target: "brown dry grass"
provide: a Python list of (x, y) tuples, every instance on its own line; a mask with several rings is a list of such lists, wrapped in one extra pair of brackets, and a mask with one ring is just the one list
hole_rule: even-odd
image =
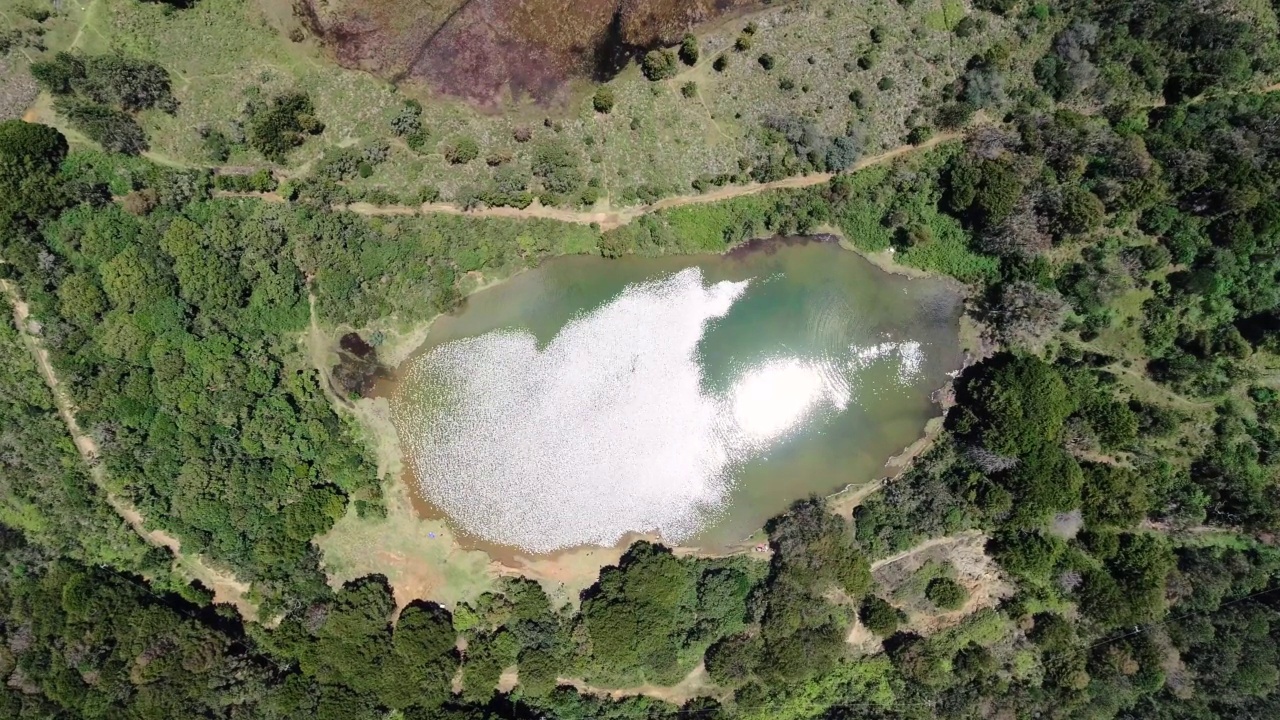
[(757, 0), (527, 0), (521, 3), (504, 0), (421, 0), (407, 3), (382, 0), (328, 6), (316, 0), (308, 0), (300, 6), (312, 31), (323, 37), (340, 63), (373, 71), (392, 78), (424, 81), (434, 90), (491, 106), (508, 91), (514, 96), (529, 95), (541, 102), (564, 99), (565, 85), (573, 78), (614, 75), (625, 59), (638, 50), (676, 42), (684, 32), (698, 24), (757, 5)]

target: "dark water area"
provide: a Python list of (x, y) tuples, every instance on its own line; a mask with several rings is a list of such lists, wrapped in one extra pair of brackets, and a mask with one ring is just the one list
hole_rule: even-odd
[(612, 545), (643, 533), (714, 550), (735, 545), (797, 499), (881, 478), (886, 461), (919, 438), (928, 419), (940, 413), (930, 397), (963, 363), (957, 332), (962, 299), (953, 283), (887, 274), (825, 236), (755, 240), (720, 256), (603, 259), (596, 257), (561, 257), (472, 296), (457, 312), (436, 319), (423, 346), (391, 374), (376, 381), (372, 392), (389, 400), (405, 457), (405, 478), (421, 516), (447, 519), (463, 544), (499, 555), (542, 555), (584, 545)]

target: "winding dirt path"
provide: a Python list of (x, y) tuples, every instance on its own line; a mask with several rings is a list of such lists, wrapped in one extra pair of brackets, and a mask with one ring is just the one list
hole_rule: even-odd
[(230, 572), (216, 569), (206, 564), (200, 556), (182, 553), (180, 540), (160, 529), (147, 529), (142, 515), (129, 501), (113, 493), (107, 486), (105, 469), (99, 460), (100, 452), (96, 441), (84, 432), (79, 425), (74, 404), (56, 374), (42, 340), (30, 331), (29, 308), (14, 285), (6, 280), (0, 280), (0, 287), (12, 306), (14, 322), (44, 381), (52, 393), (57, 410), (89, 472), (90, 478), (105, 494), (109, 504), (138, 534), (151, 544), (168, 548), (174, 555), (177, 563), (193, 577), (214, 591), (216, 601), (234, 604), (248, 620), (256, 617), (256, 608), (246, 597), (250, 590), (250, 585), (240, 581)]
[(871, 568), (873, 572), (883, 567), (900, 561), (935, 547), (959, 543), (983, 536), (982, 532), (978, 530), (971, 530), (951, 535), (934, 538), (921, 543), (907, 550), (872, 563)]
[[(410, 216), (422, 214), (446, 214), (463, 216), (517, 219), (545, 219), (585, 225), (596, 225), (603, 231), (618, 228), (650, 213), (692, 205), (707, 204), (777, 190), (809, 187), (829, 182), (834, 173), (814, 173), (785, 178), (769, 182), (725, 186), (706, 193), (669, 196), (648, 205), (601, 211), (583, 211), (543, 206), (536, 201), (526, 208), (501, 206), (467, 209), (452, 203), (436, 202), (416, 206), (402, 205), (378, 205), (362, 202), (334, 205), (333, 209), (371, 216)], [(889, 162), (912, 153), (924, 151), (963, 136), (958, 132), (941, 133), (918, 145), (903, 145), (859, 161), (846, 172), (853, 172)], [(215, 196), (254, 198), (269, 202), (287, 202), (279, 193), (215, 191)]]

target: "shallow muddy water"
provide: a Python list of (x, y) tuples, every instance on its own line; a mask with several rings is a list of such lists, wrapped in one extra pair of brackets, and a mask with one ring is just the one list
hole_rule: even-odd
[(918, 438), (928, 418), (939, 413), (929, 397), (962, 362), (957, 330), (962, 298), (948, 282), (887, 274), (833, 243), (792, 239), (754, 243), (724, 256), (607, 259), (562, 257), (470, 297), (460, 311), (436, 320), (423, 347), (377, 387), (377, 394), (388, 397), (420, 513), (448, 517), (464, 543), (504, 552), (539, 554), (585, 545), (613, 545), (632, 533), (655, 533), (669, 542), (720, 549), (742, 540), (797, 498), (875, 480), (888, 459)]

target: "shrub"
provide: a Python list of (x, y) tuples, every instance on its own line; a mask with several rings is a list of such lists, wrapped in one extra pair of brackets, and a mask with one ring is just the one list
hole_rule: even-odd
[(1065, 188), (1059, 193), (1054, 210), (1054, 228), (1061, 235), (1072, 235), (1086, 233), (1100, 226), (1105, 215), (1105, 209), (1101, 200), (1091, 192), (1081, 187), (1072, 185)]
[(692, 98), (696, 97), (698, 90), (696, 82), (690, 81), (683, 84), (680, 91), (683, 97), (688, 98)]
[(882, 91), (887, 91), (893, 89), (896, 84), (892, 78), (885, 76), (880, 79), (877, 84), (877, 88)]
[(772, 70), (776, 64), (775, 58), (771, 54), (765, 53), (760, 55), (758, 59), (759, 64), (766, 70)]
[(138, 155), (149, 148), (144, 132), (132, 115), (110, 107), (90, 102), (71, 101), (67, 102), (60, 101), (54, 104), (58, 113), (66, 117), (72, 126), (108, 151), (129, 155)]
[(700, 55), (699, 45), (696, 36), (690, 33), (685, 35), (679, 49), (679, 59), (687, 65), (692, 66), (697, 63)]
[(973, 36), (986, 30), (986, 23), (983, 19), (970, 15), (965, 15), (956, 25), (953, 32), (960, 38), (968, 38)]
[(873, 55), (869, 54), (866, 54), (859, 57), (857, 61), (857, 66), (863, 70), (869, 70), (873, 68), (875, 64), (875, 59)]
[(735, 50), (739, 52), (745, 52), (750, 50), (753, 45), (753, 39), (747, 34), (742, 34), (736, 40), (734, 46)]
[(884, 26), (878, 25), (871, 29), (870, 33), (870, 37), (873, 43), (879, 44), (883, 42), (887, 36), (887, 32)]
[(984, 10), (998, 14), (1005, 15), (1017, 5), (1018, 0), (973, 0), (973, 6), (978, 9)]
[(863, 601), (859, 609), (859, 616), (863, 624), (872, 632), (881, 637), (887, 637), (895, 633), (904, 616), (902, 612), (879, 596), (868, 595)]
[(612, 88), (605, 86), (598, 88), (593, 96), (592, 101), (593, 108), (596, 112), (606, 114), (610, 113), (614, 106), (615, 102), (615, 98)]
[(323, 131), (324, 127), (314, 116), (314, 106), (306, 93), (291, 92), (276, 96), (271, 102), (254, 113), (249, 122), (248, 143), (270, 161), (283, 162), (288, 151), (304, 142), (306, 134), (316, 135)]
[(212, 162), (219, 163), (225, 162), (229, 158), (231, 149), (230, 141), (224, 133), (218, 130), (214, 130), (206, 134), (202, 142), (202, 146), (208, 159)]
[(933, 135), (933, 131), (932, 127), (925, 125), (922, 125), (912, 128), (907, 137), (907, 142), (913, 145), (920, 145), (929, 140)]
[(468, 136), (462, 136), (449, 143), (444, 149), (443, 153), (446, 160), (452, 164), (459, 165), (468, 163), (475, 159), (479, 156), (479, 148), (477, 142)]
[(723, 72), (728, 67), (729, 61), (728, 56), (724, 54), (720, 54), (713, 63), (712, 67), (717, 72)]
[(391, 130), (398, 136), (405, 137), (417, 134), (422, 130), (421, 120), (422, 106), (415, 100), (410, 100), (405, 102), (404, 106), (390, 122)]
[(657, 81), (674, 77), (678, 71), (678, 66), (675, 54), (668, 50), (655, 49), (646, 54), (641, 63), (641, 69), (646, 78), (652, 81)]
[(925, 592), (926, 598), (936, 606), (945, 610), (954, 610), (960, 608), (968, 598), (969, 594), (960, 584), (950, 578), (939, 577), (931, 580), (928, 584)]
[(963, 127), (971, 120), (977, 108), (967, 102), (950, 102), (939, 108), (937, 115), (937, 122), (940, 127), (947, 129), (955, 129)]

